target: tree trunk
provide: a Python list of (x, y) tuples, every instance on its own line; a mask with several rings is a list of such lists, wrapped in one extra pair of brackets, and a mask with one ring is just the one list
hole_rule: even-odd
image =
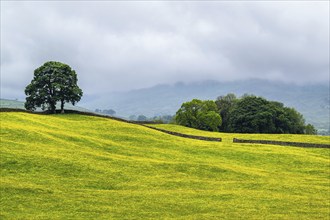
[(61, 112), (63, 115), (64, 111), (64, 100), (61, 100)]
[(51, 113), (55, 114), (56, 112), (56, 108), (55, 104), (52, 103), (50, 107), (51, 107), (50, 111), (51, 109)]

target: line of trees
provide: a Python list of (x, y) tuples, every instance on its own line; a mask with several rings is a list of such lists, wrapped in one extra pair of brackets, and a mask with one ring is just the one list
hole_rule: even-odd
[(228, 132), (239, 133), (273, 133), (282, 134), (286, 133), (295, 134), (316, 134), (317, 132), (312, 124), (305, 125), (305, 121), (302, 115), (293, 108), (285, 107), (282, 103), (274, 101), (269, 101), (263, 98), (252, 95), (245, 95), (238, 99), (234, 94), (226, 94), (228, 95), (218, 97), (216, 101), (209, 100), (205, 101), (194, 99), (192, 101), (183, 103), (181, 107), (176, 113), (175, 119), (177, 124), (203, 130)]
[(112, 109), (102, 109), (104, 110), (100, 109), (95, 109), (96, 114), (97, 113), (100, 113), (113, 116), (114, 115), (116, 114), (116, 111)]
[[(302, 115), (293, 108), (285, 107), (282, 103), (274, 101), (269, 101), (263, 98), (252, 95), (245, 95), (238, 99), (234, 94), (226, 94), (228, 95), (218, 97), (216, 101), (208, 100), (204, 101), (196, 99), (182, 104), (180, 108), (176, 113), (175, 118), (176, 123), (182, 125), (203, 130), (216, 131), (246, 133), (268, 133), (313, 134), (318, 133), (312, 124), (305, 125), (305, 121)], [(50, 61), (45, 63), (34, 71), (34, 76), (30, 84), (26, 87), (25, 92), (26, 96), (25, 108), (32, 111), (39, 107), (43, 109), (48, 109), (51, 113), (56, 113), (56, 103), (61, 103), (61, 112), (64, 113), (64, 104), (67, 102), (74, 104), (81, 100), (83, 93), (77, 84), (77, 73), (66, 64), (54, 61)], [(148, 121), (146, 120), (171, 122), (173, 118), (169, 116), (156, 117), (149, 119), (143, 115), (131, 116), (129, 120)], [(96, 109), (96, 112), (101, 112), (105, 114), (113, 115), (117, 112), (111, 109), (105, 110)]]
[(173, 123), (174, 121), (174, 116), (172, 115), (163, 115), (151, 117), (148, 117), (144, 115), (130, 115), (128, 118), (129, 120), (134, 121), (148, 121), (160, 123)]

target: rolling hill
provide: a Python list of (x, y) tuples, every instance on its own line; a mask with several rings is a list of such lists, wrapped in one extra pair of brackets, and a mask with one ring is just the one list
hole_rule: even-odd
[[(23, 101), (16, 100), (4, 99), (0, 99), (0, 108), (6, 108), (21, 109), (25, 109)], [(65, 105), (65, 109), (74, 110), (84, 112), (91, 112), (91, 111), (85, 108), (77, 106), (75, 106), (69, 103), (66, 103)], [(57, 108), (58, 109), (60, 109), (60, 105), (58, 103)], [(39, 111), (43, 111), (40, 108), (36, 110)]]
[[(330, 191), (329, 184), (329, 149), (311, 149), (266, 145), (234, 144), (230, 142), (230, 134), (221, 142), (209, 142), (173, 136), (138, 125), (103, 118), (73, 114), (42, 115), (10, 112), (1, 112), (1, 138), (0, 219), (7, 219), (199, 219), (327, 219), (330, 213), (329, 195)], [(313, 142), (324, 142), (324, 137), (315, 136)], [(300, 136), (292, 136), (291, 139), (300, 140)], [(282, 138), (287, 136), (272, 136)]]
[(296, 142), (313, 143), (326, 144), (330, 144), (330, 137), (328, 136), (309, 135), (293, 134), (253, 134), (233, 133), (213, 132), (200, 130), (179, 125), (173, 124), (147, 124), (147, 126), (157, 128), (164, 130), (176, 132), (189, 135), (222, 138), (223, 141), (227, 143), (231, 143), (234, 138), (244, 139), (259, 140), (272, 140), (283, 141)]
[(122, 116), (137, 115), (143, 114), (149, 117), (168, 114), (173, 115), (180, 107), (183, 102), (189, 101), (195, 98), (215, 100), (218, 96), (233, 93), (240, 96), (246, 93), (264, 97), (269, 100), (280, 101), (289, 107), (293, 107), (305, 116), (306, 122), (314, 125), (320, 133), (330, 134), (330, 104), (329, 83), (314, 85), (298, 85), (272, 81), (260, 80), (253, 80), (236, 81), (228, 82), (206, 81), (187, 84), (179, 83), (172, 85), (158, 85), (153, 87), (123, 92), (105, 94), (99, 95), (95, 97), (86, 95), (81, 105), (91, 109), (100, 108), (113, 109)]

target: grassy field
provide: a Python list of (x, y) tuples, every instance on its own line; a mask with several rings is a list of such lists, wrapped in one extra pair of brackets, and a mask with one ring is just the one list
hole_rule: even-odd
[[(1, 121), (1, 138), (0, 219), (176, 219), (329, 219), (330, 210), (330, 149), (311, 149), (265, 145), (234, 144), (229, 141), (230, 135), (221, 143), (187, 139), (169, 135), (141, 126), (97, 117), (77, 115), (41, 115), (12, 113), (0, 113)], [(325, 142), (323, 138), (304, 136), (305, 140), (316, 142)], [(302, 136), (286, 136), (291, 140), (300, 141)], [(285, 136), (276, 135), (272, 137), (285, 138)], [(223, 134), (213, 133), (223, 138)]]
[[(4, 99), (0, 99), (0, 107), (3, 108), (9, 108), (20, 109), (24, 109), (25, 111), (24, 103), (26, 102), (22, 101), (14, 100)], [(91, 111), (85, 108), (84, 108), (77, 106), (73, 106), (72, 104), (68, 103), (65, 104), (65, 109), (70, 110), (75, 110), (83, 112), (91, 112)], [(57, 104), (57, 109), (60, 109), (60, 103)], [(40, 108), (37, 108), (37, 111), (44, 111)]]
[(177, 132), (185, 134), (201, 136), (212, 137), (218, 137), (222, 138), (224, 142), (232, 142), (234, 138), (246, 139), (259, 140), (266, 140), (285, 141), (298, 142), (313, 143), (317, 143), (330, 144), (330, 136), (310, 135), (304, 135), (282, 134), (248, 134), (230, 133), (212, 132), (199, 130), (178, 125), (172, 124), (148, 124), (147, 126), (163, 129), (165, 130)]

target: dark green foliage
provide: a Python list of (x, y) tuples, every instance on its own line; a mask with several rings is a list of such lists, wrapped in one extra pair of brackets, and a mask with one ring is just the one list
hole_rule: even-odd
[(209, 100), (203, 101), (196, 99), (191, 100), (193, 101), (183, 103), (180, 109), (177, 111), (175, 119), (178, 124), (189, 127), (205, 130), (213, 131), (217, 131), (222, 122), (221, 116), (217, 113), (218, 109), (214, 101)]
[(218, 130), (227, 132), (240, 133), (247, 133), (300, 134), (316, 134), (317, 132), (315, 128), (310, 124), (305, 127), (305, 121), (302, 115), (293, 108), (285, 107), (281, 102), (269, 101), (261, 97), (245, 94), (239, 99), (233, 94), (229, 94), (225, 96), (219, 96), (215, 102), (211, 101), (203, 101), (196, 99), (182, 104), (181, 108), (176, 112), (176, 122), (181, 125), (198, 129), (214, 131)]
[(316, 135), (317, 133), (317, 129), (315, 129), (315, 127), (313, 125), (309, 124), (308, 123), (305, 127), (305, 134)]
[(246, 95), (237, 101), (237, 102), (229, 112), (229, 131), (233, 132), (244, 133), (280, 133), (303, 134), (305, 128), (303, 116), (293, 108), (284, 107), (282, 103), (268, 101), (264, 98), (258, 97), (251, 95)]
[(231, 93), (224, 96), (219, 96), (215, 102), (219, 110), (220, 115), (222, 119), (222, 123), (220, 127), (219, 125), (219, 130), (222, 131), (228, 132), (229, 130), (228, 124), (229, 118), (229, 112), (233, 107), (237, 101), (236, 95)]
[(34, 77), (29, 85), (25, 89), (26, 98), (25, 107), (28, 110), (34, 110), (38, 107), (41, 107), (43, 109), (47, 109), (53, 113), (55, 113), (56, 107), (56, 103), (59, 102), (61, 103), (61, 111), (64, 112), (64, 103), (69, 102), (73, 105), (80, 100), (83, 94), (82, 90), (78, 87), (77, 82), (78, 80), (75, 71), (71, 69), (71, 67), (65, 64), (58, 62), (53, 61), (49, 61), (34, 71)]

